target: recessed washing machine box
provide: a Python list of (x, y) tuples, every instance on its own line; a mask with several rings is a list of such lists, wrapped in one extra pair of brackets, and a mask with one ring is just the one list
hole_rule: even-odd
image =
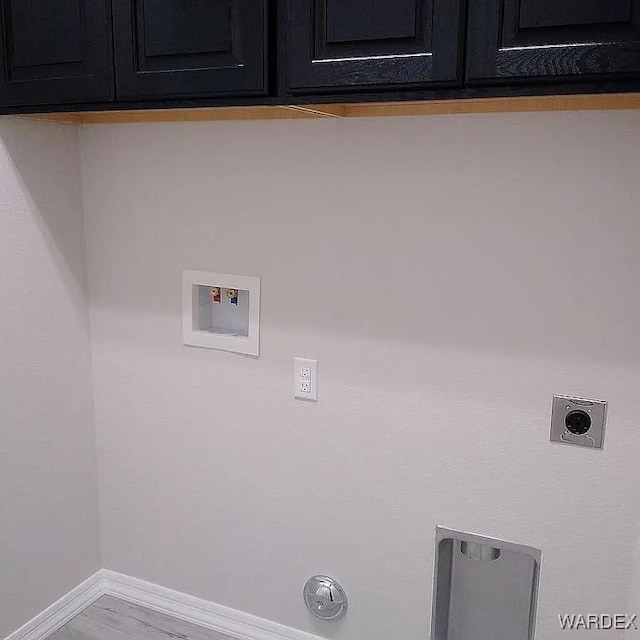
[(198, 271), (185, 270), (183, 274), (183, 344), (259, 356), (260, 285), (260, 278)]
[(537, 549), (495, 539), (438, 527), (436, 531), (436, 549), (432, 614), (431, 640), (533, 640), (534, 634), (541, 551)]

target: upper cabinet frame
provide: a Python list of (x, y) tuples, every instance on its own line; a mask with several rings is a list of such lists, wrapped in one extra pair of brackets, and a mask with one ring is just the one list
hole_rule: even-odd
[(474, 85), (493, 81), (505, 83), (511, 82), (551, 80), (586, 80), (640, 77), (640, 0), (471, 0), (469, 4), (467, 59), (467, 79)]
[(285, 40), (285, 88), (289, 94), (399, 89), (462, 84), (464, 10), (462, 1), (454, 0), (320, 0), (287, 0), (283, 15)]
[(0, 105), (49, 105), (71, 103), (106, 102), (114, 98), (111, 35), (110, 1), (106, 0), (0, 0)]
[(268, 88), (268, 0), (113, 0), (113, 8), (117, 96), (119, 100), (206, 97), (245, 95), (266, 95)]

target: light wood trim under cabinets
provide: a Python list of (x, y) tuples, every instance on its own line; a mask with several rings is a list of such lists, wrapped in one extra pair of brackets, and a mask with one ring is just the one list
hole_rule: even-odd
[(179, 122), (235, 120), (299, 119), (328, 118), (336, 119), (370, 117), (523, 112), (605, 110), (631, 110), (640, 109), (640, 93), (581, 95), (474, 99), (464, 100), (442, 100), (411, 102), (383, 102), (343, 104), (233, 107), (85, 112), (69, 113), (34, 114), (27, 117), (53, 121), (80, 124), (97, 124), (145, 122)]

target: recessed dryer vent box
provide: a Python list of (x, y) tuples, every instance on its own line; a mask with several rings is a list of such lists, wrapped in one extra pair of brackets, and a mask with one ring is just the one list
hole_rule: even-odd
[(185, 270), (183, 274), (183, 344), (188, 345), (221, 350), (256, 356), (259, 356), (260, 278), (253, 277)]
[(533, 640), (534, 632), (541, 552), (537, 549), (463, 532), (454, 531), (438, 527), (436, 531), (436, 549), (431, 640)]

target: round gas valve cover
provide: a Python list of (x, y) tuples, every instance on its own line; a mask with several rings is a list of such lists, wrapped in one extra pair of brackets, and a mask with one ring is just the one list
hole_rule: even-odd
[(331, 577), (321, 575), (317, 575), (309, 579), (306, 583), (303, 590), (303, 594), (306, 605), (313, 615), (325, 620), (331, 620), (336, 619), (344, 615), (347, 609), (347, 597), (346, 593), (339, 583)]

